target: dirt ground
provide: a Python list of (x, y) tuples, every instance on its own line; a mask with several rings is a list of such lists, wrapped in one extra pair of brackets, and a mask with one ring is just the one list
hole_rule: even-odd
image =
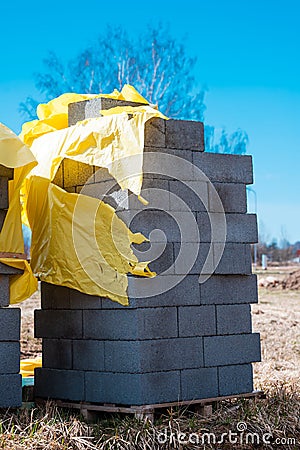
[[(262, 354), (262, 362), (254, 364), (254, 371), (255, 389), (263, 388), (264, 381), (277, 381), (281, 383), (295, 383), (299, 382), (300, 374), (300, 291), (286, 291), (281, 289), (269, 290), (265, 288), (259, 288), (259, 303), (252, 306), (253, 332), (259, 332), (261, 336)], [(21, 349), (21, 359), (38, 356), (41, 356), (41, 339), (34, 339), (34, 310), (40, 308), (40, 293), (36, 292), (30, 299), (21, 304), (22, 316)], [(277, 268), (270, 269), (266, 272), (258, 272), (258, 278), (266, 277), (270, 275), (278, 277), (281, 279), (285, 277), (287, 273), (294, 270), (290, 268)]]

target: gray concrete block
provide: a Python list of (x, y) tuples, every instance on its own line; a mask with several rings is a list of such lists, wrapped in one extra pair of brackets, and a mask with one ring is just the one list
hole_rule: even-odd
[[(246, 185), (242, 183), (213, 183), (213, 187), (214, 187), (222, 203), (223, 210), (227, 213), (247, 213), (247, 200)], [(211, 185), (208, 186), (209, 207), (209, 211), (214, 212), (224, 212), (220, 209), (219, 204), (216, 200), (213, 189)]]
[(0, 275), (0, 307), (5, 307), (9, 306), (10, 298), (10, 282), (9, 275)]
[(167, 307), (165, 308), (142, 308), (133, 310), (89, 310), (83, 311), (83, 318), (84, 338), (100, 340), (103, 339), (111, 340), (128, 339), (156, 339), (177, 337), (177, 312), (175, 307)]
[(226, 214), (227, 228), (227, 242), (246, 243), (257, 243), (258, 239), (257, 219), (256, 214)]
[(253, 180), (252, 157), (248, 155), (238, 155), (194, 152), (193, 155), (193, 163), (204, 172), (209, 179), (213, 182), (239, 183), (252, 184)]
[(252, 364), (246, 364), (244, 365), (237, 365), (220, 367), (218, 368), (219, 384), (219, 395), (223, 396), (248, 393), (253, 391), (253, 381)]
[[(237, 214), (231, 213), (225, 215), (226, 225), (226, 242), (235, 243), (252, 243), (257, 242), (258, 238), (257, 221), (256, 214)], [(199, 227), (201, 242), (212, 242), (211, 229), (211, 221), (215, 224), (214, 242), (224, 242), (224, 232), (223, 228), (224, 218), (224, 214), (220, 213), (215, 213), (197, 212), (197, 222)]]
[[(145, 198), (149, 203), (147, 208), (151, 207), (164, 210), (162, 211), (169, 211), (170, 207), (170, 203), (169, 184), (168, 180), (158, 179), (154, 179), (144, 178), (142, 187), (141, 196)], [(133, 193), (129, 198), (129, 202), (128, 207), (131, 209), (143, 209), (145, 208)]]
[(185, 370), (181, 371), (181, 400), (188, 400), (209, 398), (213, 398), (218, 396), (218, 379), (217, 368), (201, 368), (195, 369)]
[(201, 304), (225, 304), (248, 303), (258, 303), (257, 280), (256, 275), (241, 276), (239, 275), (213, 275), (204, 283), (200, 285)]
[(60, 339), (43, 339), (42, 346), (43, 363), (43, 367), (47, 368), (66, 369), (72, 369), (72, 340)]
[(59, 286), (41, 281), (41, 305), (42, 309), (70, 309), (70, 291), (69, 287)]
[(95, 172), (94, 177), (95, 183), (98, 183), (106, 181), (114, 181), (115, 183), (115, 180), (109, 172), (108, 169), (100, 167), (95, 167)]
[[(190, 242), (183, 242), (179, 243), (174, 243), (174, 248), (175, 256), (179, 255), (175, 261), (175, 274), (185, 275), (190, 274), (196, 274), (200, 275), (204, 267), (204, 264), (208, 255), (209, 250), (210, 246), (208, 243)], [(213, 259), (211, 259), (209, 266), (206, 266), (206, 273), (213, 273)], [(180, 257), (179, 251), (183, 252)], [(195, 257), (195, 262), (193, 265), (192, 263)]]
[(251, 309), (249, 304), (245, 304), (243, 305), (220, 305), (216, 306), (217, 318), (217, 334), (220, 335), (234, 334), (247, 333), (251, 333), (252, 329), (251, 318)]
[(21, 309), (17, 308), (13, 308), (0, 308), (0, 341), (20, 341), (20, 331)]
[(48, 338), (74, 339), (78, 338), (82, 338), (83, 333), (82, 330), (82, 311), (78, 310), (34, 310), (35, 315), (34, 319), (35, 327), (35, 337)]
[(116, 373), (86, 372), (86, 401), (90, 402), (111, 403), (127, 405), (142, 405), (176, 401), (180, 399), (180, 371), (163, 372), (138, 374)]
[(68, 109), (68, 125), (70, 126), (74, 125), (79, 121), (90, 118), (102, 117), (100, 111), (112, 108), (119, 106), (130, 106), (135, 107), (147, 104), (143, 103), (132, 102), (107, 98), (94, 98), (96, 99), (87, 100), (69, 104)]
[(83, 401), (85, 398), (85, 374), (83, 371), (50, 369), (46, 368), (37, 368), (35, 371), (35, 379), (34, 392), (35, 398), (48, 398), (77, 401)]
[(0, 344), (0, 374), (8, 374), (19, 373), (20, 367), (20, 342), (5, 342), (1, 341)]
[(155, 147), (144, 147), (143, 164), (144, 179), (173, 179), (181, 181), (194, 181), (195, 179), (193, 160), (193, 150), (183, 150), (164, 148), (159, 149)]
[(162, 243), (153, 242), (150, 247), (150, 243), (145, 242), (139, 245), (136, 245), (133, 249), (134, 254), (136, 255), (139, 261), (143, 262), (150, 261), (149, 265), (150, 269), (158, 274), (163, 274), (166, 270), (169, 274), (174, 272), (174, 251), (172, 242)]
[[(252, 271), (251, 256), (250, 244), (232, 243), (226, 243), (221, 259), (215, 270), (215, 274), (231, 274), (250, 275)], [(220, 247), (223, 244), (213, 243), (214, 249), (214, 259), (216, 265), (216, 258), (220, 253)]]
[(0, 164), (0, 177), (7, 177), (9, 179), (13, 179), (14, 171), (14, 169), (13, 168), (9, 168)]
[(19, 407), (22, 405), (22, 376), (19, 374), (0, 374), (0, 408)]
[(6, 217), (7, 211), (5, 210), (0, 210), (0, 232), (2, 228)]
[(23, 271), (19, 269), (14, 268), (2, 263), (0, 263), (0, 275), (18, 275), (23, 273)]
[(204, 337), (204, 359), (205, 367), (242, 364), (259, 361), (261, 360), (260, 347), (260, 337), (258, 333), (251, 334), (246, 334), (222, 336)]
[(73, 289), (69, 289), (70, 303), (70, 309), (87, 309), (94, 308), (96, 309), (101, 308), (101, 297), (94, 296), (87, 294), (85, 294), (77, 290)]
[(189, 210), (194, 212), (203, 211), (207, 211), (204, 205), (208, 205), (208, 182), (190, 181), (189, 180), (188, 184), (175, 180), (169, 180), (169, 187), (170, 193), (175, 195), (170, 195), (170, 207), (172, 211), (185, 211)]
[(170, 148), (179, 149), (188, 149), (197, 150), (203, 152), (204, 150), (204, 130), (203, 123), (201, 122), (182, 120), (177, 120), (171, 119), (166, 122), (166, 147)]
[(203, 342), (201, 337), (193, 337), (191, 338), (161, 339), (138, 341), (105, 341), (105, 371), (114, 372), (124, 372), (137, 373), (154, 372), (203, 367)]
[[(176, 306), (187, 305), (200, 305), (200, 290), (198, 278), (198, 275), (188, 275), (184, 277), (172, 274), (168, 275), (158, 276), (154, 278), (128, 277), (128, 291), (130, 306), (131, 308), (150, 307)], [(119, 305), (107, 299), (102, 299), (102, 308), (115, 308)]]
[(8, 182), (9, 178), (7, 177), (0, 177), (0, 209), (7, 209), (8, 207), (9, 200), (8, 195)]
[[(147, 238), (153, 230), (162, 230), (165, 235), (163, 239), (160, 235), (157, 240), (151, 236), (151, 241), (162, 242), (180, 242), (181, 240), (180, 230), (175, 218), (166, 212), (155, 209), (145, 209), (137, 214), (133, 211), (122, 211), (117, 214), (130, 228), (134, 232), (142, 232)], [(181, 217), (177, 220), (184, 220)], [(180, 213), (184, 215), (188, 213)], [(180, 226), (181, 222), (179, 222)]]
[[(79, 370), (92, 371), (104, 371), (104, 341), (90, 340), (73, 340), (73, 369)], [(123, 355), (119, 355), (120, 359)]]
[(165, 128), (166, 130), (166, 120), (159, 118), (155, 118), (148, 120), (145, 124), (145, 146), (160, 147), (165, 147), (166, 133)]
[(216, 315), (214, 306), (187, 306), (183, 307), (178, 307), (179, 336), (199, 336), (216, 335)]

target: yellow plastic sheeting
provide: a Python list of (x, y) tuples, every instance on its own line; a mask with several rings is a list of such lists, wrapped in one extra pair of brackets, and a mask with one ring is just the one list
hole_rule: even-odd
[(27, 377), (34, 376), (34, 369), (40, 367), (42, 367), (42, 357), (36, 357), (38, 358), (30, 359), (25, 359), (20, 361), (20, 373), (22, 376), (23, 377)]
[(71, 103), (97, 98), (111, 98), (119, 100), (124, 100), (143, 103), (148, 103), (131, 85), (125, 85), (121, 92), (115, 90), (110, 94), (86, 94), (66, 93), (52, 100), (46, 104), (42, 104), (38, 105), (37, 112), (38, 120), (28, 122), (23, 125), (20, 137), (26, 145), (31, 146), (33, 140), (40, 136), (50, 132), (68, 127), (68, 105)]
[[(30, 174), (53, 180), (62, 160), (66, 158), (91, 165), (107, 168), (111, 174), (123, 189), (128, 189), (137, 195), (141, 193), (142, 181), (143, 153), (144, 143), (144, 130), (145, 122), (154, 117), (164, 118), (163, 114), (148, 106), (134, 108), (124, 107), (127, 112), (120, 112), (122, 108), (118, 108), (118, 114), (107, 113), (107, 116), (85, 120), (71, 127), (46, 134), (35, 139), (32, 144), (31, 149), (38, 162), (38, 166)], [(128, 120), (128, 112), (133, 116)]]
[[(10, 183), (10, 203), (2, 229), (0, 233), (0, 251), (10, 253), (24, 253), (24, 244), (22, 230), (21, 214), (20, 191), (23, 182), (26, 176), (37, 163), (29, 148), (25, 146), (21, 140), (7, 127), (0, 123), (0, 164), (6, 167), (14, 168), (14, 179)], [(17, 303), (24, 300), (34, 293), (37, 289), (37, 280), (33, 275), (30, 266), (26, 260), (10, 258), (1, 258), (0, 262), (9, 266), (23, 270), (23, 274), (12, 276), (10, 280), (10, 303)]]
[(29, 222), (33, 231), (32, 240), (32, 268), (42, 281), (72, 288), (88, 294), (107, 297), (124, 305), (128, 305), (127, 288), (128, 284), (127, 275), (129, 273), (147, 276), (153, 276), (144, 263), (139, 263), (130, 246), (131, 242), (140, 243), (146, 239), (139, 233), (133, 234), (116, 215), (114, 209), (105, 203), (93, 198), (82, 195), (68, 193), (43, 178), (33, 176), (28, 182), (29, 186), (27, 208)]
[(22, 270), (24, 274), (10, 276), (10, 304), (15, 304), (23, 301), (30, 297), (38, 288), (38, 284), (37, 280), (33, 274), (31, 267), (27, 260), (18, 259), (12, 258), (0, 258), (0, 262), (14, 268)]
[[(113, 208), (95, 199), (80, 195), (70, 194), (50, 183), (55, 176), (61, 162), (65, 158), (95, 166), (107, 168), (112, 175), (123, 189), (128, 189), (137, 195), (141, 193), (145, 121), (155, 117), (166, 118), (160, 112), (149, 106), (116, 108), (105, 112), (105, 117), (84, 120), (67, 129), (67, 104), (98, 96), (83, 96), (76, 94), (65, 94), (44, 105), (40, 105), (38, 112), (40, 120), (23, 125), (22, 138), (30, 147), (39, 164), (30, 173), (24, 191), (27, 213), (32, 232), (32, 269), (41, 280), (54, 284), (71, 287), (88, 294), (107, 297), (124, 305), (128, 305), (127, 288), (127, 273), (146, 276), (153, 276), (146, 263), (139, 263), (134, 255), (130, 246), (131, 242), (142, 242), (146, 239), (141, 235), (131, 233), (124, 223), (118, 219)], [(125, 86), (121, 93), (116, 91), (106, 97), (148, 103), (130, 86)]]

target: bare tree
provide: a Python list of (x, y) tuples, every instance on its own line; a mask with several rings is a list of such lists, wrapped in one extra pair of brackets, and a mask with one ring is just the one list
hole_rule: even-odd
[[(184, 43), (172, 37), (167, 26), (160, 24), (155, 27), (149, 26), (133, 39), (122, 27), (108, 26), (93, 45), (89, 46), (72, 59), (64, 64), (53, 51), (43, 60), (47, 72), (35, 74), (36, 86), (42, 97), (39, 102), (30, 97), (20, 104), (20, 110), (27, 119), (32, 119), (36, 117), (36, 105), (42, 101), (47, 101), (66, 92), (91, 93), (109, 93), (115, 88), (121, 89), (124, 84), (131, 84), (151, 103), (158, 104), (160, 110), (168, 116), (174, 118), (183, 119), (204, 120), (205, 105), (204, 101), (205, 91), (197, 86), (194, 72), (197, 59), (187, 56)], [(231, 153), (245, 153), (248, 140), (247, 134), (241, 130), (229, 135), (223, 130), (220, 138), (216, 138), (215, 129), (211, 126), (206, 126), (206, 145), (208, 151)]]

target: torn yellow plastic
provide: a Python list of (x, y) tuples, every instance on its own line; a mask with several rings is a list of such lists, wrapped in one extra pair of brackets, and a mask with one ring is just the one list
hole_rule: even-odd
[[(2, 229), (0, 233), (0, 252), (9, 253), (24, 253), (24, 244), (22, 230), (21, 214), (20, 191), (23, 182), (26, 176), (37, 163), (32, 153), (14, 133), (0, 122), (0, 164), (6, 167), (14, 168), (14, 178), (10, 185), (10, 203)], [(17, 303), (24, 300), (34, 293), (37, 289), (37, 281), (32, 272), (30, 266), (26, 260), (10, 258), (1, 258), (0, 262), (9, 266), (23, 270), (23, 274), (12, 276), (10, 280), (10, 303)]]
[(29, 377), (34, 376), (34, 369), (42, 366), (42, 357), (36, 357), (38, 358), (29, 359), (25, 359), (20, 361), (20, 373), (22, 376), (23, 377)]
[(40, 136), (34, 140), (30, 149), (38, 161), (38, 165), (30, 174), (53, 180), (61, 162), (65, 158), (95, 166), (107, 168), (110, 173), (116, 180), (122, 189), (128, 189), (137, 195), (140, 195), (142, 184), (143, 150), (144, 146), (144, 128), (146, 121), (154, 117), (164, 118), (163, 114), (148, 106), (144, 107), (130, 108), (132, 117), (129, 121), (127, 112), (115, 114), (109, 114), (103, 117), (84, 120), (74, 126)]
[[(117, 216), (111, 207), (100, 201), (86, 196), (68, 193), (50, 183), (64, 158), (92, 165), (106, 168), (123, 189), (128, 189), (139, 196), (142, 184), (143, 149), (144, 145), (144, 126), (146, 121), (154, 117), (165, 117), (157, 110), (149, 106), (117, 108), (105, 113), (105, 117), (85, 120), (67, 129), (67, 107), (69, 103), (97, 96), (81, 96), (77, 94), (65, 94), (45, 105), (40, 105), (38, 112), (40, 120), (24, 125), (21, 136), (31, 149), (39, 164), (31, 171), (23, 191), (27, 213), (32, 232), (32, 267), (37, 276), (47, 282), (73, 288), (88, 294), (108, 297), (124, 305), (128, 305), (127, 287), (128, 283), (127, 274), (154, 276), (146, 263), (139, 263), (133, 253), (130, 244), (143, 242), (146, 238), (140, 234), (133, 234)], [(121, 93), (116, 91), (106, 97), (147, 103), (131, 86), (125, 86)]]
[(147, 104), (148, 103), (131, 85), (125, 85), (121, 92), (115, 90), (110, 94), (86, 94), (66, 93), (52, 100), (46, 104), (40, 104), (37, 108), (37, 112), (38, 120), (27, 122), (22, 126), (22, 132), (20, 137), (26, 145), (30, 146), (35, 139), (40, 136), (50, 132), (68, 127), (68, 105), (71, 103), (97, 98), (111, 98), (119, 100), (124, 100), (143, 103)]
[(146, 239), (140, 234), (133, 234), (116, 215), (112, 207), (96, 199), (78, 194), (71, 194), (52, 184), (48, 180), (38, 177), (33, 177), (27, 182), (30, 184), (28, 194), (28, 216), (30, 225), (33, 231), (31, 264), (34, 271), (42, 281), (74, 288), (87, 294), (108, 297), (124, 305), (128, 305), (127, 288), (128, 284), (127, 273), (149, 276), (155, 275), (147, 267), (145, 263), (139, 263), (130, 246), (131, 242), (140, 243)]

